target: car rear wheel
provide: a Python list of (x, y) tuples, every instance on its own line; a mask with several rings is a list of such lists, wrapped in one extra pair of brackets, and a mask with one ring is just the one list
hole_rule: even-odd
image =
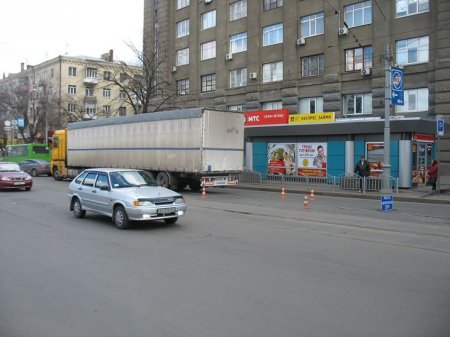
[(170, 218), (164, 219), (164, 222), (167, 224), (173, 224), (177, 222), (178, 218), (179, 217), (174, 217), (176, 218)]
[(73, 202), (73, 212), (75, 217), (80, 218), (84, 218), (86, 213), (86, 211), (82, 209), (82, 206), (80, 201), (77, 197)]
[(37, 175), (37, 170), (36, 169), (32, 169), (30, 173), (31, 176), (36, 177)]
[(118, 206), (114, 209), (113, 216), (113, 221), (117, 228), (121, 229), (125, 229), (129, 228), (129, 219), (127, 214), (123, 206)]

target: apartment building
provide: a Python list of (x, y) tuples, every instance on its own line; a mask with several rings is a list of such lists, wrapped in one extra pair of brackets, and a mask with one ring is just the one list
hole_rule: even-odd
[[(123, 74), (124, 69), (122, 63), (114, 61), (113, 50), (97, 58), (84, 56), (73, 57), (69, 56), (59, 56), (37, 65), (21, 65), (20, 73), (12, 74), (0, 81), (0, 89), (5, 95), (8, 89), (14, 91), (16, 87), (23, 92), (23, 96), (26, 101), (27, 114), (23, 116), (14, 116), (5, 111), (2, 118), (13, 120), (17, 117), (24, 117), (24, 136), (32, 140), (43, 136), (44, 128), (50, 134), (55, 130), (65, 127), (68, 122), (127, 115), (136, 113), (127, 101), (125, 92), (114, 83), (113, 79), (122, 78), (124, 82), (126, 78)], [(137, 74), (142, 74), (142, 68), (135, 66), (126, 66)]]
[[(450, 47), (446, 42), (450, 37), (450, 2), (443, 0), (326, 0), (322, 1), (302, 0), (145, 0), (144, 27), (144, 41), (147, 46), (156, 46), (168, 53), (168, 78), (179, 93), (175, 105), (179, 107), (203, 106), (242, 111), (252, 111), (286, 109), (292, 114), (311, 114), (323, 112), (333, 112), (338, 120), (355, 121), (353, 127), (356, 133), (358, 120), (385, 119), (385, 65), (398, 65), (404, 69), (404, 105), (390, 106), (390, 116), (395, 120), (399, 138), (418, 132), (435, 135), (435, 115), (443, 115), (447, 121), (450, 117)], [(450, 141), (447, 133), (441, 138), (440, 159), (450, 172)], [(277, 128), (266, 128), (246, 134), (251, 138), (265, 135), (276, 137)], [(329, 129), (318, 126), (308, 132), (323, 136)], [(301, 134), (309, 127), (298, 127), (294, 134)], [(342, 127), (340, 134), (345, 135), (346, 131)], [(421, 130), (412, 129), (420, 124)]]

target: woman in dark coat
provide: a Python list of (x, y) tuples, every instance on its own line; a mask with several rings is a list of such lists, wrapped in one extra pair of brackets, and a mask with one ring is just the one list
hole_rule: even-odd
[(437, 178), (438, 168), (438, 164), (437, 160), (433, 160), (432, 164), (429, 170), (428, 171), (429, 181), (432, 186), (432, 190), (436, 190)]

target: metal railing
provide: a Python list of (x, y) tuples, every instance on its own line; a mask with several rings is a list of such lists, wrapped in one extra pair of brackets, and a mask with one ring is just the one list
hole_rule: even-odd
[(365, 192), (368, 191), (381, 191), (383, 178), (389, 180), (389, 188), (392, 193), (399, 193), (398, 178), (382, 176), (378, 176), (362, 177), (358, 175), (351, 175), (333, 176), (328, 174), (326, 177), (299, 176), (264, 174), (253, 171), (246, 171), (238, 175), (239, 183), (262, 184), (280, 184), (281, 186), (290, 185), (295, 185), (305, 187), (306, 189), (317, 187), (324, 189), (335, 191), (340, 190), (352, 190)]

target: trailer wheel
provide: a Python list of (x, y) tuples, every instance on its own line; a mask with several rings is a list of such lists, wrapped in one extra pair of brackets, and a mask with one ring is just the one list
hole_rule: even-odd
[(196, 192), (201, 190), (201, 185), (200, 181), (196, 180), (191, 180), (189, 183), (189, 187), (191, 190)]
[(167, 173), (165, 172), (159, 172), (157, 175), (156, 179), (159, 185), (166, 188), (170, 188), (169, 177)]

